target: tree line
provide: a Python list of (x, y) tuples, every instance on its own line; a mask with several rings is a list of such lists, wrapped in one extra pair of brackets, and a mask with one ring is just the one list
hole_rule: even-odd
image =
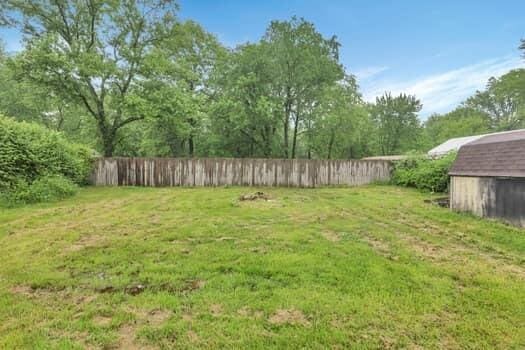
[(416, 96), (405, 94), (395, 96), (387, 92), (372, 103), (363, 100), (355, 77), (342, 66), (339, 55), (340, 44), (336, 37), (324, 37), (312, 23), (300, 18), (271, 22), (259, 41), (228, 48), (196, 22), (178, 20), (179, 5), (171, 0), (77, 0), (59, 1), (37, 0), (7, 0), (0, 5), (0, 24), (18, 29), (23, 34), (24, 48), (15, 54), (0, 52), (0, 112), (16, 119), (36, 122), (63, 133), (72, 141), (88, 145), (103, 155), (192, 157), (199, 156), (299, 158), (357, 158), (373, 155), (387, 155), (426, 150), (448, 138), (524, 127), (525, 70), (519, 69), (489, 81), (486, 89), (477, 93), (452, 112), (442, 115), (433, 115), (423, 122), (417, 116), (423, 106)]

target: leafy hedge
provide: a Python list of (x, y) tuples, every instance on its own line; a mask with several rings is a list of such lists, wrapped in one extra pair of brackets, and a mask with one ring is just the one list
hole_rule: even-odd
[(78, 186), (69, 179), (59, 175), (47, 175), (36, 179), (36, 180), (29, 184), (23, 181), (19, 181), (7, 191), (3, 192), (1, 196), (2, 204), (8, 206), (19, 204), (46, 202), (56, 201), (73, 195), (77, 192)]
[(394, 168), (392, 176), (392, 182), (398, 185), (417, 188), (425, 191), (442, 192), (448, 192), (449, 184), (449, 179), (448, 172), (456, 157), (456, 153), (452, 153), (444, 157), (437, 159), (430, 159), (424, 156), (411, 156), (404, 160), (398, 161), (394, 164)]
[[(35, 202), (63, 196), (66, 193), (72, 193), (71, 189), (75, 184), (80, 185), (86, 182), (91, 166), (92, 151), (86, 147), (68, 142), (60, 133), (48, 129), (42, 126), (30, 123), (16, 121), (0, 115), (0, 194), (10, 202)], [(58, 195), (36, 195), (36, 191), (44, 194), (46, 185), (49, 189), (63, 187), (64, 191), (60, 190)], [(30, 191), (33, 195), (27, 195)]]

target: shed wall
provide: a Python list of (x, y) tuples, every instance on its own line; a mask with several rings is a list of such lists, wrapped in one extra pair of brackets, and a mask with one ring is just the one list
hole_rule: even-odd
[(453, 210), (465, 212), (469, 212), (481, 217), (497, 218), (517, 226), (525, 227), (525, 179), (521, 178), (474, 177), (456, 176), (452, 176), (451, 181), (450, 204)]

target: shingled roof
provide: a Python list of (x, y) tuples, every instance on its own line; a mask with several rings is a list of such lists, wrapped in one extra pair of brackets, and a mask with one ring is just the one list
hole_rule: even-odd
[(525, 129), (515, 131), (488, 135), (462, 146), (459, 150), (456, 160), (449, 172), (449, 175), (458, 176), (482, 176), (521, 177), (525, 177)]

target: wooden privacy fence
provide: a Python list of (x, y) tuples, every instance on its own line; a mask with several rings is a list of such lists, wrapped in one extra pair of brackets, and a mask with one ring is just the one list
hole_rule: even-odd
[(386, 181), (390, 179), (391, 163), (383, 160), (333, 160), (263, 159), (195, 158), (191, 159), (175, 158), (97, 158), (91, 178), (92, 184), (100, 186), (218, 186), (230, 185), (251, 186), (272, 186), (311, 187), (333, 185), (361, 185), (379, 181)]

